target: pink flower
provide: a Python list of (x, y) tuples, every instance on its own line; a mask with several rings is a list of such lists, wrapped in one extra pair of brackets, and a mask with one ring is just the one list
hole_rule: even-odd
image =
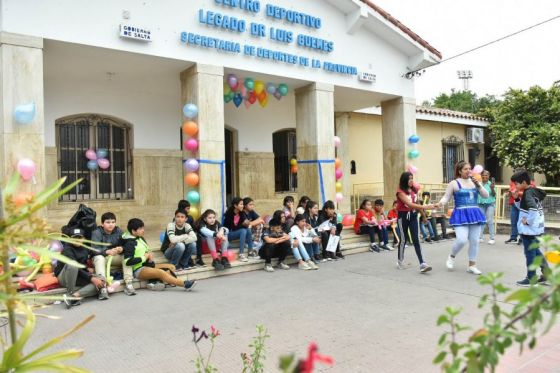
[(328, 365), (334, 365), (334, 359), (330, 356), (318, 354), (318, 347), (315, 342), (311, 342), (308, 347), (308, 355), (307, 359), (300, 362), (299, 371), (301, 373), (312, 373), (314, 368), (315, 362), (319, 362)]
[(213, 326), (211, 326), (211, 334), (213, 338), (214, 336), (214, 338), (220, 335), (220, 333), (218, 329), (217, 329)]

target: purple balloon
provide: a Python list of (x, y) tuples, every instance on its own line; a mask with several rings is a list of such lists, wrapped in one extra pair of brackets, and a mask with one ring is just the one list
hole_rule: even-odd
[(276, 99), (279, 100), (283, 97), (282, 96), (281, 94), (277, 89), (275, 93), (274, 91), (274, 94), (273, 94)]
[(232, 89), (236, 89), (238, 84), (238, 80), (236, 76), (233, 74), (229, 74), (227, 78), (228, 84)]
[(110, 167), (110, 161), (104, 158), (101, 158), (97, 160), (97, 162), (100, 168), (104, 170)]
[(49, 246), (49, 250), (55, 252), (60, 252), (63, 250), (63, 246), (61, 242), (57, 240), (52, 240)]
[(195, 159), (189, 159), (184, 162), (184, 164), (185, 170), (189, 172), (196, 172), (199, 168), (199, 162)]

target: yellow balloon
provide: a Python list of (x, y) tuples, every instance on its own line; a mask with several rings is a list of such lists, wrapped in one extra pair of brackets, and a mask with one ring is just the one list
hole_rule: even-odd
[(290, 160), (290, 165), (292, 166), (296, 166), (297, 164), (297, 159), (294, 158)]
[(189, 215), (191, 216), (196, 220), (200, 215), (199, 209), (197, 207), (193, 206), (191, 206), (189, 210)]
[(265, 86), (264, 82), (257, 80), (256, 82), (255, 80), (254, 90), (256, 94), (259, 94), (264, 90)]
[(226, 95), (230, 93), (231, 91), (231, 87), (226, 83), (224, 83), (223, 87), (224, 91), (224, 95)]
[(548, 251), (544, 253), (544, 255), (547, 261), (552, 264), (560, 264), (560, 251)]
[(343, 187), (342, 183), (340, 182), (336, 182), (335, 185), (336, 192), (341, 192)]

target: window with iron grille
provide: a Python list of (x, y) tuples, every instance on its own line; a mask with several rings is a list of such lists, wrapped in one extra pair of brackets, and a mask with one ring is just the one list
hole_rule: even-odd
[[(81, 178), (82, 182), (68, 193), (61, 197), (61, 201), (101, 200), (114, 199), (133, 199), (132, 179), (131, 132), (131, 125), (115, 118), (92, 114), (61, 118), (56, 121), (58, 171), (60, 177), (66, 177), (66, 185)], [(106, 149), (110, 167), (105, 170), (99, 168), (94, 171), (90, 171), (87, 166), (88, 160), (84, 153), (89, 149)]]
[(457, 162), (464, 159), (464, 141), (455, 136), (450, 136), (442, 140), (442, 147), (443, 145), (442, 154), (443, 176), (443, 182), (448, 183), (455, 178), (454, 173), (454, 169)]

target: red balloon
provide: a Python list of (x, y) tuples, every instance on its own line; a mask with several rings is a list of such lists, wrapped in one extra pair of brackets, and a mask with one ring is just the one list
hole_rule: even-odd
[(351, 226), (354, 224), (355, 216), (351, 214), (348, 214), (344, 216), (342, 220), (342, 225), (345, 226)]
[(225, 257), (229, 260), (227, 261), (231, 262), (235, 261), (237, 256), (235, 251), (231, 250), (228, 250), (227, 252), (226, 250)]
[(257, 97), (254, 91), (253, 91), (249, 93), (248, 100), (251, 104), (254, 104), (256, 102), (257, 98)]

